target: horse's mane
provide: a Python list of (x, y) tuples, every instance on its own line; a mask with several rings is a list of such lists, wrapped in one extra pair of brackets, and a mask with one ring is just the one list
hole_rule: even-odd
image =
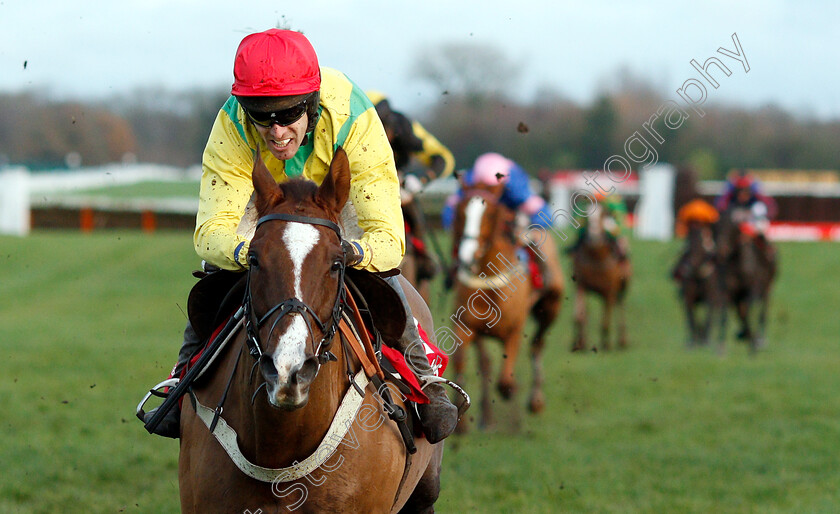
[[(314, 182), (306, 178), (298, 177), (278, 184), (279, 187), (283, 194), (283, 203), (290, 202), (294, 202), (299, 204), (305, 202), (310, 202), (325, 211), (329, 218), (335, 218), (328, 207), (319, 197), (317, 193), (319, 186)], [(275, 207), (276, 205), (270, 206)]]
[(302, 178), (294, 178), (278, 184), (286, 197), (298, 200), (314, 199), (317, 189), (317, 185), (310, 180)]

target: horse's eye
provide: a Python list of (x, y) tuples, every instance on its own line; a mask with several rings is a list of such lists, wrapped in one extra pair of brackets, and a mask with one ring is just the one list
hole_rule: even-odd
[(342, 267), (343, 266), (343, 262), (341, 260), (335, 259), (331, 267), (331, 272), (335, 272), (339, 271)]
[(250, 267), (255, 268), (259, 267), (258, 257), (254, 254), (249, 254), (247, 258)]

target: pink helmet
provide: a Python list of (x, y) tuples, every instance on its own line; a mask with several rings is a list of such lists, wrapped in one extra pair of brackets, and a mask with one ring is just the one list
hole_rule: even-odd
[(512, 161), (497, 153), (485, 153), (477, 158), (473, 167), (473, 179), (476, 184), (496, 185), (507, 181), (514, 164)]

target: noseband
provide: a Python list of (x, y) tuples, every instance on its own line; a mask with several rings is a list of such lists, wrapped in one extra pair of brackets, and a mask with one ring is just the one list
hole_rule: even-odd
[[(345, 304), (345, 259), (342, 259), (339, 269), (338, 289), (330, 318), (327, 323), (323, 322), (311, 307), (295, 297), (285, 299), (267, 311), (261, 318), (257, 319), (253, 306), (251, 283), (251, 272), (249, 268), (247, 278), (245, 300), (245, 311), (246, 341), (251, 355), (255, 358), (259, 358), (263, 353), (259, 334), (259, 330), (273, 315), (278, 314), (269, 332), (269, 338), (280, 320), (285, 316), (292, 313), (299, 313), (306, 322), (310, 335), (314, 338), (310, 320), (314, 321), (323, 336), (314, 349), (320, 364), (336, 358), (328, 351), (337, 330)], [(325, 219), (279, 213), (266, 215), (258, 220), (256, 228), (268, 221), (277, 221), (294, 222), (328, 227), (335, 232), (341, 242), (341, 231), (337, 224)]]

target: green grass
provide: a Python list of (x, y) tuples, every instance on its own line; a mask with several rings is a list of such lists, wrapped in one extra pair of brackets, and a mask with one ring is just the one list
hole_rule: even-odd
[[(437, 512), (834, 512), (840, 504), (840, 399), (840, 352), (838, 348), (840, 291), (834, 285), (840, 274), (840, 246), (822, 243), (781, 244), (781, 273), (774, 294), (767, 350), (751, 358), (743, 344), (730, 342), (723, 358), (708, 349), (686, 351), (683, 318), (667, 273), (678, 247), (676, 243), (634, 242), (633, 251), (635, 274), (628, 299), (631, 348), (626, 352), (570, 354), (572, 301), (567, 301), (545, 351), (547, 409), (540, 417), (526, 414), (523, 406), (531, 373), (524, 348), (517, 372), (521, 390), (514, 403), (495, 402), (499, 422), (493, 430), (449, 439)], [(84, 236), (66, 232), (38, 232), (27, 238), (0, 238), (0, 396), (5, 402), (0, 424), (0, 512), (178, 512), (177, 441), (148, 436), (132, 413), (144, 389), (165, 376), (176, 355), (184, 323), (185, 301), (197, 262), (188, 233), (102, 232)], [(447, 318), (453, 300), (438, 291), (434, 309), (439, 320)], [(474, 352), (470, 352), (469, 389), (477, 402)]]
[(135, 198), (193, 198), (197, 197), (200, 185), (198, 181), (147, 181), (134, 184), (112, 186), (74, 191), (66, 194), (73, 196), (85, 196), (106, 197), (118, 199)]

